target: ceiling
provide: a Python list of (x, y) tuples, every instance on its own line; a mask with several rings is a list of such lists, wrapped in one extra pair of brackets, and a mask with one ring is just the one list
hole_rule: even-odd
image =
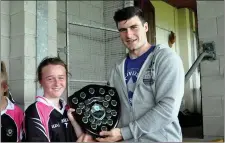
[(197, 7), (196, 0), (162, 0), (165, 2), (177, 8), (188, 8), (194, 11), (195, 13), (197, 11)]

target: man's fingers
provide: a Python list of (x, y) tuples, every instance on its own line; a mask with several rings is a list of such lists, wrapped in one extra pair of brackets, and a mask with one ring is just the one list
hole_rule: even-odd
[[(112, 132), (110, 131), (102, 131), (101, 133), (100, 131), (100, 136), (102, 136), (106, 136), (101, 138), (101, 137), (100, 138), (96, 138), (97, 141), (102, 142), (111, 142), (112, 141), (111, 136), (112, 138)], [(108, 136), (108, 137), (107, 138), (107, 136)]]
[(100, 131), (100, 136), (112, 136), (112, 132), (110, 131), (102, 131), (101, 133)]
[(96, 138), (97, 141), (102, 142), (111, 142), (111, 141), (110, 137), (105, 137), (107, 138)]

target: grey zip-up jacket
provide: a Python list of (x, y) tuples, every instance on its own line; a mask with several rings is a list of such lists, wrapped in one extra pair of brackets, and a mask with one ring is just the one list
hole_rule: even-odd
[(113, 69), (110, 77), (109, 82), (110, 86), (115, 87), (120, 97), (121, 105), (121, 113), (120, 120), (118, 126), (121, 130), (124, 141), (133, 142), (178, 142), (182, 142), (182, 135), (181, 128), (179, 123), (178, 116), (179, 111), (184, 92), (184, 80), (185, 76), (182, 61), (178, 55), (171, 49), (168, 46), (160, 44), (155, 47), (154, 51), (150, 53), (140, 70), (137, 80), (135, 89), (133, 94), (132, 105), (131, 107), (129, 103), (128, 98), (127, 87), (125, 81), (124, 71), (124, 67), (125, 59)]

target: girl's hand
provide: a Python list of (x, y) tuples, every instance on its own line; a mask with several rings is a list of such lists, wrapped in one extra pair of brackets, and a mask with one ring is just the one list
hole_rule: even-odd
[(76, 142), (96, 142), (92, 137), (91, 135), (87, 134), (82, 134), (78, 139)]
[(74, 115), (73, 117), (72, 112), (76, 111), (74, 110), (76, 109), (70, 108), (67, 112), (68, 119), (72, 122), (76, 121), (75, 120)]
[(71, 108), (67, 111), (68, 120), (69, 119), (74, 129), (76, 135), (79, 139), (77, 140), (81, 140), (82, 138), (83, 131), (82, 130), (80, 126), (77, 122), (72, 114), (73, 111), (74, 113), (75, 109)]

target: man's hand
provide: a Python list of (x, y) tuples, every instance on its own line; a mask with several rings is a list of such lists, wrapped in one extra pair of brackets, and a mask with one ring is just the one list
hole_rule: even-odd
[(100, 136), (107, 136), (103, 138), (96, 138), (97, 141), (102, 142), (114, 142), (122, 140), (122, 137), (120, 128), (115, 128), (110, 131), (104, 131), (100, 132)]

